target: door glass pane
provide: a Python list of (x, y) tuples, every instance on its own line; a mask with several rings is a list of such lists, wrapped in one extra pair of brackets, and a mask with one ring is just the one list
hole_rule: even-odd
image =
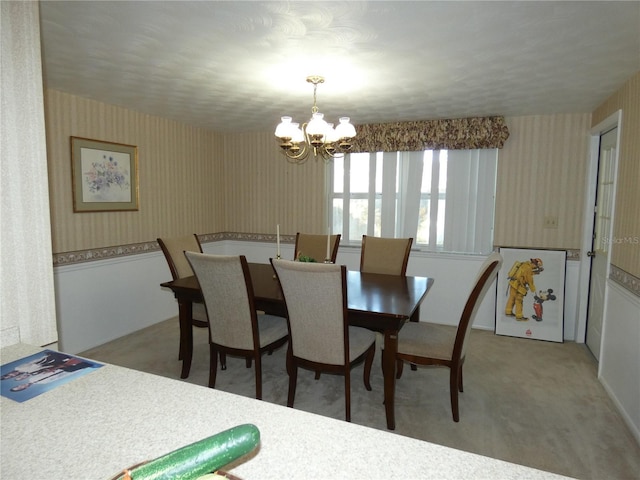
[(613, 193), (613, 182), (612, 161), (611, 161), (613, 150), (605, 150), (601, 152), (600, 167), (601, 172), (599, 180), (597, 195), (596, 241), (596, 249), (602, 253), (607, 253), (609, 248), (610, 239), (608, 237), (611, 225), (611, 216), (613, 201), (612, 195)]

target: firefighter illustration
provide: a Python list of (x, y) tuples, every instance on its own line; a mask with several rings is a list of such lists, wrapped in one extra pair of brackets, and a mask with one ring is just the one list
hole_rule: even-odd
[(523, 300), (529, 291), (533, 292), (535, 296), (536, 289), (533, 276), (539, 274), (543, 271), (543, 261), (539, 258), (535, 258), (522, 262), (516, 261), (508, 274), (508, 298), (505, 309), (506, 316), (515, 316), (517, 321), (526, 321), (529, 319), (523, 316)]

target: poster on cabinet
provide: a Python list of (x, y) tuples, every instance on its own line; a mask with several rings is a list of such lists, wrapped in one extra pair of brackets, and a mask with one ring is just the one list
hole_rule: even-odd
[(564, 308), (565, 275), (566, 269), (566, 250), (540, 250), (509, 248), (499, 248), (504, 260), (502, 268), (498, 275), (497, 288), (495, 334), (557, 342), (563, 342)]

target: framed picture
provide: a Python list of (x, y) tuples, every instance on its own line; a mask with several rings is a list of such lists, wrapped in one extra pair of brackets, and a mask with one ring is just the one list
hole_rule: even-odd
[(138, 159), (136, 146), (107, 142), (71, 136), (72, 183), (73, 189), (73, 206), (74, 212), (125, 211), (138, 211)]
[(566, 266), (566, 251), (558, 250), (539, 250), (508, 248), (499, 248), (504, 260), (498, 276), (497, 287), (495, 334), (558, 342), (563, 342), (565, 274)]

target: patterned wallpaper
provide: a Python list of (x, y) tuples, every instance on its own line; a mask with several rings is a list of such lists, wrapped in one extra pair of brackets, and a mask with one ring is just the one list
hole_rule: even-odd
[[(584, 215), (583, 210), (586, 183), (588, 148), (588, 132), (591, 120), (589, 114), (560, 114), (556, 115), (511, 117), (506, 119), (511, 136), (499, 153), (494, 244), (504, 246), (544, 248), (580, 249), (581, 245)], [(557, 228), (544, 228), (544, 221), (547, 216), (557, 217)]]
[[(271, 132), (219, 134), (48, 89), (46, 105), (53, 248), (54, 256), (71, 252), (153, 243), (157, 237), (194, 232), (200, 234), (224, 232), (254, 235), (273, 234), (278, 223), (283, 235), (294, 235), (298, 231), (321, 233), (326, 232), (325, 167), (323, 161), (310, 161), (301, 166), (288, 163), (283, 157)], [(505, 118), (511, 135), (500, 152), (495, 227), (495, 244), (500, 246), (567, 249), (580, 256), (589, 131), (593, 121), (590, 114), (558, 114)], [(71, 135), (135, 145), (139, 147), (140, 177), (140, 208), (139, 212), (72, 213), (69, 139)], [(619, 251), (618, 267), (635, 277), (640, 277), (637, 249)], [(633, 145), (636, 165), (627, 165), (623, 174), (638, 178), (637, 145)], [(558, 217), (558, 228), (542, 228), (546, 216)], [(638, 204), (638, 191), (624, 187), (618, 194), (629, 196)], [(627, 103), (637, 100), (638, 79), (631, 81), (633, 93)], [(621, 215), (628, 221), (631, 214), (623, 206)], [(623, 87), (621, 97), (630, 96)]]
[[(223, 192), (218, 183), (222, 184), (222, 138), (208, 131), (52, 90), (46, 90), (46, 121), (53, 252), (58, 253), (90, 248), (107, 247), (155, 240), (159, 236), (178, 235), (188, 232), (209, 232), (224, 231), (224, 211)], [(74, 213), (72, 204), (70, 135), (137, 146), (139, 161), (139, 211), (130, 212)]]

